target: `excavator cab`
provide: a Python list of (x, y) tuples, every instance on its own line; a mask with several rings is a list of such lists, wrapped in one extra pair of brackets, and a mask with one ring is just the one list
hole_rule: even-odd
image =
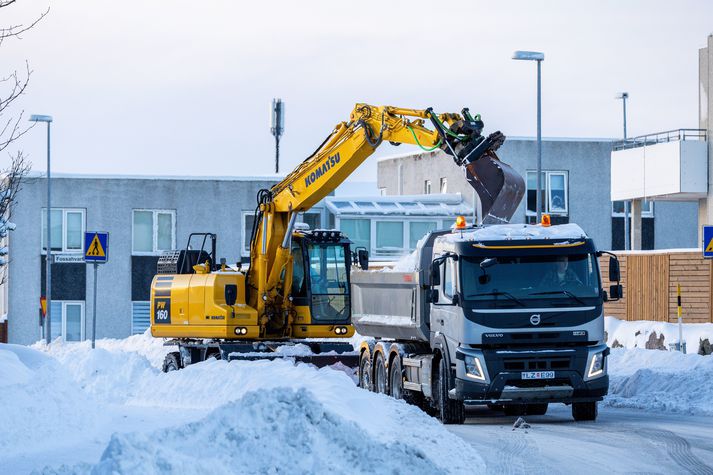
[[(306, 337), (321, 336), (344, 336), (354, 331), (350, 324), (351, 302), (349, 271), (351, 263), (350, 242), (341, 232), (334, 230), (297, 231), (293, 236), (292, 247), (293, 269), (291, 293), (293, 304), (297, 313), (293, 325), (293, 335)], [(328, 334), (315, 336), (314, 332), (323, 333), (322, 329)]]

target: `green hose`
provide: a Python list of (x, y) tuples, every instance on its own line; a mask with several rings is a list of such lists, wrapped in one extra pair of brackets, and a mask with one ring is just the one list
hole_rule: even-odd
[(465, 141), (469, 140), (469, 137), (459, 135), (453, 132), (443, 124), (435, 113), (431, 113), (431, 115), (447, 134), (459, 140), (460, 141)]
[(407, 126), (408, 130), (410, 131), (413, 136), (416, 143), (422, 150), (427, 151), (432, 151), (440, 147), (441, 143), (441, 139), (439, 138), (438, 142), (431, 148), (424, 147), (420, 142), (411, 126)]

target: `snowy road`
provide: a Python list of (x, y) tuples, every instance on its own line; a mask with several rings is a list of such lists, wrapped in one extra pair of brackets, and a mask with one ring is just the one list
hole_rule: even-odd
[(656, 413), (628, 409), (600, 408), (599, 417), (596, 423), (573, 423), (569, 407), (559, 404), (551, 406), (546, 416), (525, 416), (532, 428), (512, 430), (514, 418), (484, 409), (474, 409), (463, 426), (449, 426), (450, 430), (472, 444), (484, 458), (487, 465), (487, 473), (507, 474), (564, 473), (667, 473), (713, 474), (713, 417), (706, 417)]

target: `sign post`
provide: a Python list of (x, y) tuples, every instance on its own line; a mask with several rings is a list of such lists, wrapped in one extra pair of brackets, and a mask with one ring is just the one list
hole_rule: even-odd
[(703, 253), (703, 257), (707, 259), (713, 259), (713, 226), (709, 225), (703, 225), (703, 241), (702, 245)]
[(92, 349), (95, 349), (96, 329), (97, 301), (97, 274), (98, 264), (105, 264), (108, 260), (108, 232), (85, 232), (84, 247), (84, 259), (86, 263), (93, 263), (94, 270), (93, 295), (92, 341)]

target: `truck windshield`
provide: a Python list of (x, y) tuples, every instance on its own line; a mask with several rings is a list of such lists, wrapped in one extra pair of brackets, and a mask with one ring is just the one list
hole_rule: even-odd
[(310, 287), (312, 299), (311, 311), (313, 320), (323, 321), (341, 321), (347, 319), (350, 313), (349, 304), (349, 288), (348, 284), (345, 246), (341, 244), (313, 244), (308, 246), (308, 252), (310, 275)]
[(472, 258), (466, 257), (462, 259), (461, 275), (463, 296), (466, 300), (498, 300), (515, 302), (514, 298), (520, 301), (537, 298), (568, 299), (581, 304), (584, 298), (597, 298), (600, 294), (600, 287), (597, 263), (593, 254), (577, 254), (573, 255), (508, 257), (493, 258), (484, 269), (479, 266), (485, 258)]

